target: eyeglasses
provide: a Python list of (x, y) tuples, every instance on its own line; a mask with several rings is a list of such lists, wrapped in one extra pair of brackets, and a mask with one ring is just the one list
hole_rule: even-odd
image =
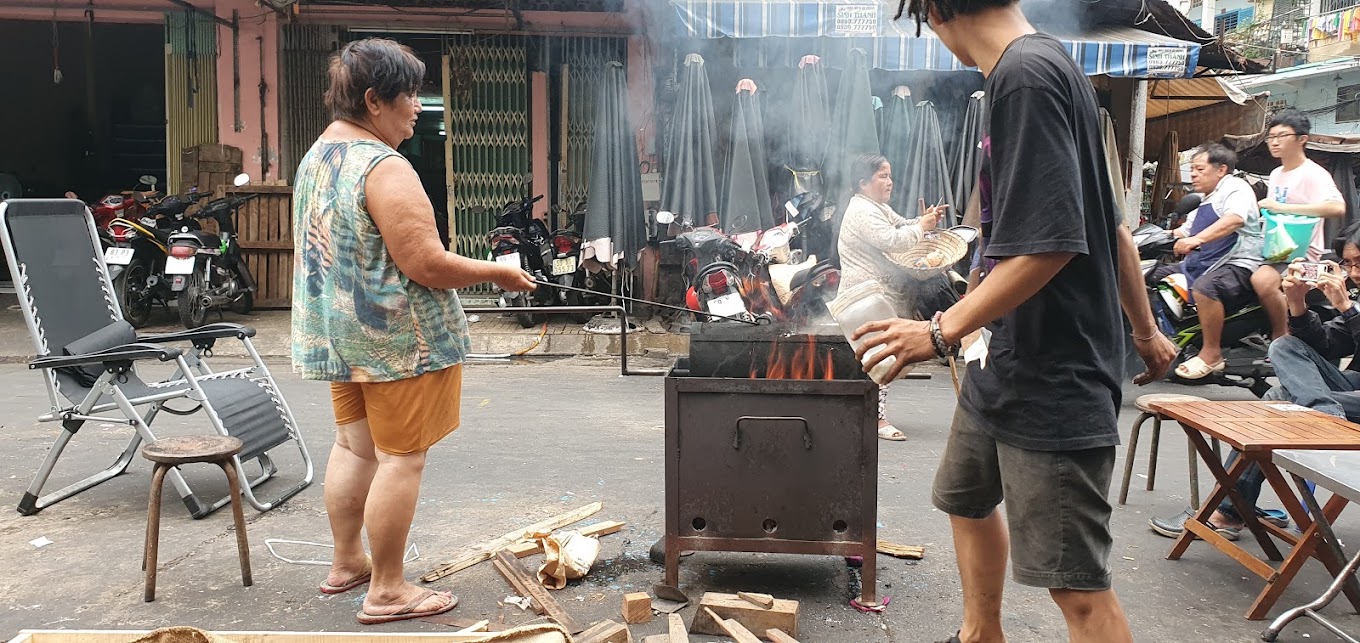
[(1270, 135), (1266, 137), (1266, 140), (1271, 142), (1291, 137), (1300, 136), (1296, 133), (1292, 133), (1290, 134), (1280, 134)]
[(1338, 263), (1339, 267), (1343, 268), (1348, 270), (1354, 267), (1357, 267), (1357, 263), (1350, 260), (1343, 260)]

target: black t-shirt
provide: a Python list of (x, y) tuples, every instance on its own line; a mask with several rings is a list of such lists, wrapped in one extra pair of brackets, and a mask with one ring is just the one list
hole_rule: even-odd
[(985, 365), (971, 361), (961, 403), (981, 419), (984, 430), (1000, 442), (1030, 450), (1071, 450), (1118, 445), (1117, 412), (1121, 399), (1119, 362), (1123, 352), (1123, 325), (1118, 296), (1116, 226), (1120, 225), (1103, 155), (1103, 139), (1094, 89), (1059, 41), (1037, 33), (1017, 39), (1008, 47), (984, 85), (989, 105), (981, 180), (985, 269), (1008, 257), (1069, 251), (1077, 255), (1033, 297), (988, 326), (991, 336)]

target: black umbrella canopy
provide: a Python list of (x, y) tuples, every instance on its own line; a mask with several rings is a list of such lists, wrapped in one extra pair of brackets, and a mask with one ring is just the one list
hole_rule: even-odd
[(893, 202), (902, 205), (898, 212), (905, 217), (912, 218), (919, 216), (921, 200), (928, 207), (940, 204), (951, 204), (945, 223), (955, 225), (960, 215), (958, 211), (964, 204), (955, 202), (937, 114), (933, 104), (928, 101), (921, 101), (917, 106), (914, 113), (915, 121), (909, 136), (909, 151), (905, 159), (908, 166), (902, 183), (893, 188)]
[(677, 106), (670, 125), (664, 166), (665, 176), (660, 208), (674, 213), (679, 221), (702, 226), (716, 218), (718, 210), (718, 195), (713, 147), (716, 140), (711, 92), (703, 58), (697, 54), (691, 54), (686, 57), (681, 76)]
[(960, 216), (977, 182), (981, 166), (982, 157), (981, 142), (983, 134), (983, 117), (985, 106), (985, 92), (977, 91), (969, 97), (968, 103), (954, 156), (950, 160), (950, 170), (952, 178), (952, 189), (955, 208), (961, 210), (953, 214)]
[(821, 168), (827, 145), (826, 135), (831, 114), (824, 67), (818, 56), (805, 56), (800, 63), (796, 74), (794, 93), (791, 108), (790, 128), (786, 139), (790, 155), (785, 161), (793, 170), (812, 170)]
[(582, 234), (585, 244), (583, 255), (600, 263), (630, 269), (637, 265), (638, 255), (646, 241), (643, 201), (637, 154), (628, 109), (625, 67), (617, 61), (606, 64), (597, 107), (592, 154), (592, 169)]
[(878, 154), (880, 151), (873, 99), (870, 87), (866, 58), (863, 50), (855, 49), (850, 52), (848, 65), (843, 73), (832, 114), (830, 133), (824, 162), (825, 186), (837, 204), (833, 237), (822, 244), (820, 256), (839, 257), (836, 250), (841, 218), (855, 188), (851, 183), (849, 168), (854, 159), (864, 154)]
[(889, 161), (893, 169), (893, 179), (896, 186), (894, 196), (890, 204), (900, 215), (909, 216), (916, 209), (902, 210), (901, 186), (905, 185), (910, 164), (910, 136), (912, 131), (915, 106), (906, 87), (898, 87), (888, 99), (884, 110), (885, 114), (883, 129), (882, 153)]
[(775, 225), (770, 199), (767, 158), (764, 137), (764, 129), (756, 84), (748, 79), (743, 79), (738, 85), (733, 108), (727, 168), (721, 194), (721, 229), (731, 234), (769, 229)]
[(828, 188), (839, 196), (847, 198), (854, 188), (849, 185), (849, 164), (859, 155), (880, 153), (880, 149), (875, 117), (873, 97), (871, 92), (866, 57), (863, 51), (856, 49), (851, 52), (848, 65), (843, 74), (833, 109), (824, 167), (828, 176)]

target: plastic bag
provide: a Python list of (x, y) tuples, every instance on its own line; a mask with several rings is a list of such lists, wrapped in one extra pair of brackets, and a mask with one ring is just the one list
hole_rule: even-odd
[(538, 571), (539, 581), (548, 589), (563, 589), (568, 579), (582, 578), (589, 570), (599, 555), (600, 545), (597, 538), (583, 535), (576, 531), (562, 531), (550, 535), (542, 539), (545, 557), (545, 562)]
[(1306, 256), (1315, 228), (1319, 221), (1317, 218), (1294, 215), (1273, 213), (1263, 210), (1263, 218), (1265, 229), (1263, 254), (1267, 263), (1281, 263)]

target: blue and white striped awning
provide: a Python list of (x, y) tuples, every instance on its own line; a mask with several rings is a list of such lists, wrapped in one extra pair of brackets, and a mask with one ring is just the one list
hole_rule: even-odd
[[(734, 53), (739, 68), (793, 66), (803, 55), (814, 54), (829, 58), (833, 64), (852, 48), (865, 50), (871, 68), (895, 71), (926, 70), (945, 71), (966, 69), (926, 26), (916, 38), (914, 20), (892, 20), (896, 5), (879, 0), (672, 0), (686, 36), (705, 39), (728, 38), (737, 39)], [(1062, 41), (1087, 74), (1145, 78), (1178, 78), (1194, 76), (1200, 45), (1132, 28), (1102, 27), (1077, 34), (1045, 29)]]

